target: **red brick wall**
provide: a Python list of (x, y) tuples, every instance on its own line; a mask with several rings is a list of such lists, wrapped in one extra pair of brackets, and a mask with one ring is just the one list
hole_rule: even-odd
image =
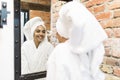
[[(81, 0), (82, 3), (93, 13), (100, 23), (106, 32), (109, 38), (104, 42), (105, 50), (106, 52), (104, 58), (102, 66), (101, 64), (101, 69), (106, 75), (106, 80), (120, 80), (120, 0)], [(51, 15), (52, 21), (51, 25), (52, 23), (52, 30), (56, 31), (55, 30), (55, 24), (58, 16), (58, 12), (60, 8), (63, 4), (65, 2), (63, 2), (56, 0), (51, 0), (52, 2), (52, 13)]]
[[(53, 0), (50, 1), (52, 1), (51, 12), (51, 29), (53, 32), (52, 36), (56, 37), (56, 27), (55, 29), (57, 19), (58, 17), (58, 11), (60, 10), (61, 6), (62, 5), (66, 2), (63, 1)], [(54, 46), (56, 43), (56, 42), (52, 42)], [(60, 41), (64, 40), (63, 41), (65, 40), (61, 38), (60, 38)], [(55, 41), (57, 41), (56, 39)]]

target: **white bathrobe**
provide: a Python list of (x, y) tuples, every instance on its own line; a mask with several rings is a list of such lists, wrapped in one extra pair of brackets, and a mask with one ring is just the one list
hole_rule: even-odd
[(47, 80), (103, 80), (105, 79), (105, 75), (104, 74), (100, 69), (100, 64), (102, 63), (105, 51), (104, 50), (103, 42), (107, 37), (106, 33), (105, 32), (102, 28), (101, 26), (94, 16), (80, 3), (76, 1), (72, 1), (63, 5), (59, 13), (59, 17), (56, 24), (56, 28), (58, 33), (62, 36), (69, 39), (65, 43), (61, 43), (57, 46), (56, 47), (50, 56), (48, 61), (47, 74)]
[(104, 48), (102, 44), (100, 44), (97, 48), (92, 50), (87, 53), (86, 53), (79, 55), (76, 54), (72, 52), (69, 45), (69, 41), (64, 42), (66, 43), (62, 43), (57, 46), (54, 50), (50, 56), (48, 63), (47, 78), (47, 80), (104, 80), (105, 77), (103, 73), (99, 70), (99, 66), (101, 63), (103, 59), (104, 53)]

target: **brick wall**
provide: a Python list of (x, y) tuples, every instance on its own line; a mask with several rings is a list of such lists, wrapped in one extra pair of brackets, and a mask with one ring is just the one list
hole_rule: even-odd
[[(50, 1), (52, 1), (51, 4), (52, 2), (51, 11), (51, 29), (53, 33), (51, 36), (54, 38), (50, 40), (52, 41), (51, 42), (55, 47), (58, 43), (58, 41), (56, 37), (56, 30), (55, 26), (56, 28), (56, 23), (58, 16), (58, 11), (60, 10), (61, 6), (62, 5), (66, 2), (63, 1), (53, 0)], [(61, 40), (62, 42), (62, 38), (60, 38)]]
[[(104, 29), (108, 35), (109, 38), (104, 42), (105, 50), (106, 52), (104, 57), (103, 64), (101, 64), (101, 69), (106, 75), (106, 80), (120, 80), (120, 0), (81, 0), (82, 3), (94, 14)], [(55, 33), (55, 24), (58, 17), (58, 12), (61, 7), (64, 3), (63, 1), (53, 0), (52, 1), (52, 12), (51, 16), (52, 20), (52, 24), (51, 28)]]

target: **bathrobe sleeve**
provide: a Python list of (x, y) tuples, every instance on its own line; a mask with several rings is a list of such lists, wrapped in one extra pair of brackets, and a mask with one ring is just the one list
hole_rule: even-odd
[(98, 45), (99, 46), (94, 49), (93, 50), (89, 57), (91, 58), (90, 61), (90, 68), (92, 75), (95, 80), (104, 80), (105, 79), (105, 75), (104, 74), (100, 69), (100, 64), (102, 63), (104, 56), (105, 50), (104, 49), (104, 45), (101, 43), (102, 44)]
[(54, 50), (49, 57), (47, 64), (47, 75), (46, 80), (56, 80), (56, 77), (55, 79), (56, 75), (56, 70), (55, 57)]

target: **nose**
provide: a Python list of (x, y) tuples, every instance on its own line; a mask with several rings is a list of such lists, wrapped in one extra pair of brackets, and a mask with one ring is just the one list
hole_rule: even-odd
[(41, 30), (39, 33), (39, 35), (45, 35), (45, 32)]
[(39, 35), (41, 36), (45, 35), (41, 32), (39, 32)]

